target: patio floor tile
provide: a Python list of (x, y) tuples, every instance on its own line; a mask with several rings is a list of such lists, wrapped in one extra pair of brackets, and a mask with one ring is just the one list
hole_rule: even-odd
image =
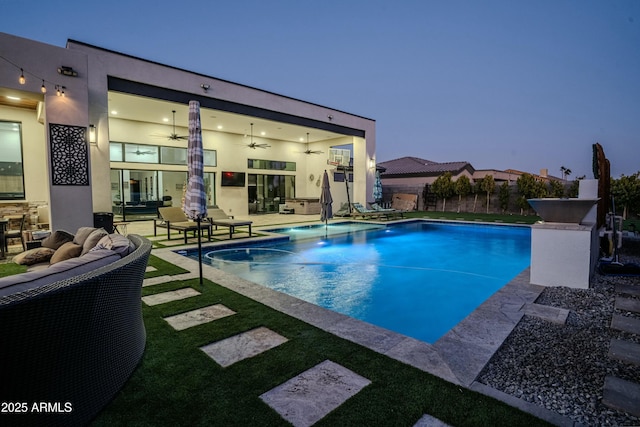
[(357, 393), (371, 382), (371, 381), (338, 364), (329, 360), (325, 360), (319, 364), (269, 391), (259, 396), (262, 400), (275, 410), (286, 420), (295, 426), (311, 426)]
[(216, 362), (223, 367), (227, 367), (239, 361), (255, 356), (280, 345), (288, 341), (288, 339), (265, 327), (260, 327), (204, 346), (200, 348)]
[(179, 331), (187, 329), (191, 327), (203, 324), (229, 316), (237, 313), (222, 304), (217, 304), (164, 318), (174, 329)]

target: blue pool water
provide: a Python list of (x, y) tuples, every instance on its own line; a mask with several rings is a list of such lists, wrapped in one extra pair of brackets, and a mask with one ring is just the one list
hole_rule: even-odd
[[(347, 227), (339, 231), (331, 224), (326, 232), (323, 226), (314, 228), (282, 229), (277, 232), (296, 236), (295, 240), (261, 245), (243, 243), (212, 251), (205, 249), (203, 260), (220, 269), (251, 281), (294, 296), (309, 302), (426, 342), (433, 343), (530, 264), (530, 231), (529, 227), (493, 226), (470, 224), (449, 224), (418, 221), (398, 225), (378, 226), (369, 231)], [(197, 254), (191, 252), (190, 256), (197, 258)], [(300, 238), (301, 234), (312, 238)]]

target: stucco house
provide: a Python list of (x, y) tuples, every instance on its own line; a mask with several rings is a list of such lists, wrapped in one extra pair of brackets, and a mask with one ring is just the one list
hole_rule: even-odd
[[(22, 210), (32, 215), (38, 206), (48, 206), (51, 227), (73, 230), (80, 226), (93, 225), (95, 212), (110, 212), (119, 218), (136, 219), (155, 215), (157, 206), (167, 204), (180, 205), (187, 176), (186, 158), (188, 107), (189, 100), (200, 101), (205, 155), (205, 178), (209, 200), (235, 216), (277, 212), (286, 199), (318, 199), (320, 194), (319, 178), (326, 169), (334, 179), (342, 180), (345, 173), (337, 167), (349, 163), (350, 195), (357, 200), (367, 200), (372, 191), (375, 174), (375, 120), (210, 76), (120, 53), (70, 39), (64, 48), (50, 45), (0, 32), (0, 214)], [(345, 184), (332, 185), (334, 203), (346, 201)]]

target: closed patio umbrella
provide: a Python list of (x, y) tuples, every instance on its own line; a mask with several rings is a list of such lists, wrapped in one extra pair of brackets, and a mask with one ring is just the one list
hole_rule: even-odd
[(197, 222), (198, 230), (198, 241), (199, 271), (200, 285), (203, 285), (202, 260), (201, 233), (201, 221), (207, 217), (207, 199), (204, 185), (203, 162), (203, 149), (200, 116), (200, 105), (198, 101), (189, 101), (188, 144), (188, 149), (187, 153), (188, 157), (188, 180), (186, 193), (183, 208), (186, 215)]
[(328, 175), (325, 169), (322, 181), (321, 190), (320, 202), (321, 208), (321, 221), (324, 221), (326, 227), (328, 219), (333, 218), (332, 207), (332, 202), (333, 202), (330, 190), (329, 180)]
[(382, 191), (382, 185), (379, 171), (376, 171), (374, 184), (373, 189), (373, 196), (374, 202), (379, 203), (382, 199), (383, 196)]

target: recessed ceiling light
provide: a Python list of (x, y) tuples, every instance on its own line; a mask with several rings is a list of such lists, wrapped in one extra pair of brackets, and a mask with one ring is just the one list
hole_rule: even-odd
[(218, 125), (217, 128), (218, 129), (220, 130), (224, 128), (223, 127), (222, 125)]
[(169, 119), (165, 117), (165, 118), (162, 119), (163, 122), (168, 122), (169, 120)]
[(261, 136), (265, 136), (266, 134), (267, 133), (263, 131), (259, 134), (261, 134)]
[(305, 138), (301, 137), (300, 136), (299, 141), (303, 142), (305, 140), (303, 139)]
[(116, 115), (119, 113), (115, 110), (112, 110), (111, 113), (112, 115)]
[(6, 95), (8, 96), (5, 97), (11, 100), (15, 100), (18, 101), (22, 99), (20, 97), (10, 96)]

